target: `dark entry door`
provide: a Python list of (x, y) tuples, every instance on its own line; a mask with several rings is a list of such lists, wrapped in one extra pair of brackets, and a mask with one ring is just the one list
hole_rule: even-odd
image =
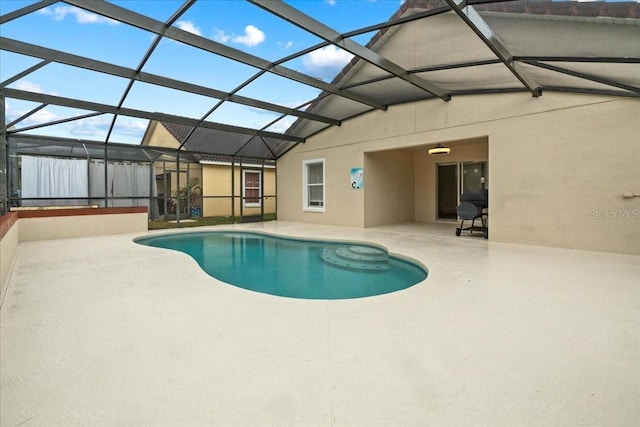
[(438, 184), (438, 219), (457, 219), (456, 209), (458, 201), (458, 164), (452, 164), (450, 165), (438, 165), (437, 180)]

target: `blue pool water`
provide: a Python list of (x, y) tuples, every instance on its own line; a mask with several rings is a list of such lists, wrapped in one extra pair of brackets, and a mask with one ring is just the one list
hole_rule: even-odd
[(222, 232), (202, 232), (173, 234), (135, 239), (139, 244), (181, 251), (193, 257), (206, 273), (219, 280), (245, 289), (280, 296), (309, 299), (337, 299), (356, 298), (383, 294), (405, 289), (422, 281), (427, 277), (427, 273), (417, 265), (391, 256), (383, 249), (358, 243), (301, 240), (254, 233), (226, 231)]

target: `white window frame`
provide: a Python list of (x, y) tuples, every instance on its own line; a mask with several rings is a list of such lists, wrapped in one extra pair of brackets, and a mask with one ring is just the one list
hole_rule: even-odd
[[(242, 193), (243, 191), (243, 206), (248, 208), (255, 207), (261, 207), (262, 193), (262, 172), (258, 170), (253, 170), (249, 169), (247, 170), (243, 170)], [(247, 182), (246, 175), (247, 173), (258, 174), (258, 202), (247, 202), (247, 196), (246, 192), (247, 188)]]
[[(326, 206), (326, 164), (324, 158), (317, 158), (319, 159), (304, 160), (302, 166), (303, 182), (303, 186), (302, 190), (303, 194), (303, 211), (312, 212), (325, 212)], [(308, 184), (308, 165), (319, 164), (322, 164), (322, 184)], [(309, 191), (309, 185), (320, 185), (323, 189), (323, 197), (321, 201), (322, 205), (311, 205), (311, 201), (308, 199)]]

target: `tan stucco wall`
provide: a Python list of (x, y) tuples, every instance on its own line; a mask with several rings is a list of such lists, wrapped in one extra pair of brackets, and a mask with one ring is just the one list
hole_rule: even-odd
[[(640, 193), (640, 104), (637, 100), (573, 94), (545, 93), (542, 97), (532, 98), (528, 93), (515, 94), (458, 96), (451, 101), (431, 100), (392, 106), (386, 112), (376, 111), (350, 120), (317, 135), (297, 146), (278, 161), (278, 219), (285, 220), (363, 227), (369, 225), (365, 220), (365, 210), (385, 209), (373, 201), (385, 199), (368, 193), (378, 191), (376, 185), (382, 178), (376, 175), (378, 161), (372, 170), (364, 170), (364, 190), (356, 193), (350, 188), (348, 176), (351, 167), (364, 166), (364, 153), (401, 148), (413, 148), (442, 142), (484, 138), (488, 140), (490, 203), (489, 210), (490, 240), (583, 249), (640, 254), (640, 198), (622, 199), (622, 193)], [(302, 212), (302, 160), (326, 158), (326, 213)], [(429, 213), (435, 201), (433, 193), (430, 202), (416, 204), (415, 220), (430, 220)], [(416, 180), (424, 172), (415, 165)], [(419, 190), (414, 186), (405, 190), (412, 193)]]
[[(165, 198), (175, 196), (178, 189), (187, 185), (187, 177), (186, 173), (177, 173), (178, 166), (177, 162), (169, 161), (165, 162), (157, 160), (154, 164), (156, 175), (167, 174), (167, 183), (161, 181), (157, 182), (159, 194), (163, 194)], [(180, 144), (172, 134), (160, 123), (152, 121), (148, 131), (145, 134), (141, 144), (156, 147), (178, 149)], [(200, 171), (201, 167), (192, 163), (180, 162), (180, 171), (186, 172), (189, 168), (192, 177), (197, 177), (200, 182)]]
[[(376, 152), (365, 155), (364, 170), (364, 186), (365, 190), (364, 196), (364, 223), (365, 227), (394, 223), (410, 222), (414, 220), (415, 200), (413, 189), (415, 180), (414, 153), (406, 150), (392, 150), (394, 151)], [(373, 191), (365, 191), (370, 187)]]
[(151, 125), (150, 129), (145, 135), (141, 144), (146, 145), (157, 147), (161, 147), (177, 149), (180, 145), (173, 135), (163, 126), (159, 123), (154, 121)]
[[(12, 218), (12, 221), (5, 223), (4, 218), (0, 218), (2, 222), (0, 228), (0, 302), (4, 295), (8, 281), (9, 275), (11, 271), (16, 253), (18, 248), (19, 240), (19, 220)], [(13, 215), (18, 216), (11, 213), (6, 216)]]
[(29, 241), (57, 239), (90, 236), (140, 232), (146, 232), (148, 228), (148, 217), (146, 212), (142, 213), (66, 216), (34, 218), (20, 218), (19, 223), (19, 238), (20, 242)]
[[(364, 190), (352, 190), (350, 179), (351, 168), (364, 167), (364, 156), (361, 147), (357, 146), (346, 145), (337, 150), (327, 150), (322, 148), (326, 143), (325, 138), (318, 140), (319, 144), (307, 144), (301, 149), (308, 148), (304, 152), (300, 152), (296, 149), (278, 160), (277, 168), (278, 219), (306, 222), (320, 224), (332, 224), (356, 227), (362, 227), (364, 223), (363, 207), (364, 199)], [(325, 177), (327, 190), (325, 196), (325, 212), (303, 212), (302, 160), (322, 159), (326, 154), (330, 155), (325, 160)], [(367, 175), (365, 170), (364, 177), (364, 185), (366, 190)], [(285, 167), (285, 172), (280, 171), (281, 162)], [(326, 133), (334, 134), (334, 130), (330, 130)], [(283, 211), (285, 216), (280, 216)]]
[[(232, 186), (231, 167), (226, 165), (205, 164), (202, 171), (203, 175), (203, 216), (231, 216), (231, 198), (230, 200)], [(274, 168), (265, 168), (263, 178), (264, 186), (263, 190), (264, 200), (264, 213), (268, 214), (276, 212), (276, 201), (275, 196), (276, 192), (276, 174)], [(240, 216), (240, 206), (242, 193), (241, 182), (241, 171), (240, 167), (234, 167), (234, 175), (233, 179), (235, 189), (234, 193), (236, 197), (235, 201), (234, 214)], [(248, 207), (244, 206), (242, 212), (244, 216), (260, 215), (261, 211), (261, 207)], [(252, 168), (244, 167), (244, 170), (253, 170), (260, 171), (260, 168)], [(215, 198), (212, 196), (222, 196), (222, 198)]]

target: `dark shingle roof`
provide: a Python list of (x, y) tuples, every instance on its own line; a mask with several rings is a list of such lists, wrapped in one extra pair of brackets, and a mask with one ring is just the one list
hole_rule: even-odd
[(196, 128), (195, 130), (190, 126), (166, 122), (160, 123), (181, 143), (186, 140), (183, 148), (188, 151), (201, 161), (214, 161), (229, 162), (233, 159), (237, 162), (241, 160), (246, 163), (258, 159), (276, 159), (271, 151), (278, 141), (265, 139), (258, 137), (206, 128)]

